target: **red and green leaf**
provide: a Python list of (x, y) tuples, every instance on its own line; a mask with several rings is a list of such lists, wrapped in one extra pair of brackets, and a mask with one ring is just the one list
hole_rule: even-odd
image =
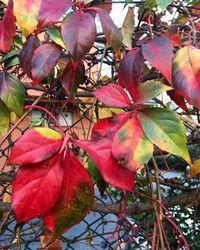
[(39, 47), (40, 43), (39, 39), (35, 36), (30, 36), (24, 44), (22, 49), (19, 54), (19, 58), (21, 65), (26, 73), (30, 78), (32, 78), (31, 69), (32, 69), (30, 61), (31, 63), (33, 56), (35, 50)]
[(97, 13), (100, 19), (101, 25), (107, 41), (109, 45), (113, 48), (118, 55), (120, 54), (120, 49), (122, 42), (123, 37), (121, 32), (114, 23), (109, 14), (106, 10), (99, 8), (92, 7), (87, 9), (88, 11)]
[(144, 59), (140, 48), (135, 48), (133, 49), (127, 53), (120, 63), (119, 69), (118, 70), (119, 84), (123, 87), (124, 87), (128, 90), (134, 101), (135, 101), (135, 93), (138, 87), (138, 85), (142, 75), (144, 67)]
[(166, 91), (171, 90), (171, 87), (165, 85), (158, 81), (152, 81), (145, 82), (139, 85), (139, 86), (135, 94), (135, 105), (137, 104), (141, 104), (148, 100), (149, 100), (160, 94), (162, 92)]
[(32, 72), (33, 84), (35, 85), (39, 83), (42, 80), (49, 75), (49, 74), (53, 69), (59, 58), (61, 53), (61, 51), (60, 47), (55, 44), (52, 44), (48, 43), (42, 45), (35, 50), (34, 53), (32, 61)]
[(185, 47), (180, 49), (176, 54), (173, 61), (173, 85), (175, 89), (180, 95), (184, 96), (189, 103), (196, 106), (199, 110), (200, 108), (200, 67), (199, 63), (200, 59), (200, 50), (194, 47), (188, 46)]
[(161, 72), (171, 85), (172, 83), (172, 61), (174, 56), (172, 43), (170, 39), (163, 37), (158, 37), (145, 44), (142, 45), (142, 51), (145, 59), (154, 67)]
[(127, 94), (121, 86), (114, 84), (108, 84), (108, 85), (94, 91), (93, 93), (100, 101), (108, 106), (127, 107), (131, 107), (132, 105), (129, 98)]
[(98, 140), (84, 141), (74, 141), (74, 143), (84, 149), (91, 157), (97, 166), (101, 174), (105, 181), (114, 186), (125, 190), (133, 192), (134, 188), (134, 180), (135, 174), (121, 166), (113, 156), (112, 154), (111, 147), (111, 141), (108, 139), (103, 138), (105, 139)]
[(27, 37), (34, 32), (35, 28), (37, 27), (38, 21), (38, 14), (40, 6), (42, 0), (13, 0), (14, 4), (14, 11), (17, 21), (18, 24), (22, 30), (25, 36)]
[[(43, 216), (47, 211), (53, 207), (58, 199), (62, 184), (63, 172), (63, 167), (64, 163), (62, 154), (59, 154), (45, 161), (34, 164), (22, 165), (19, 169), (16, 177), (13, 183), (12, 208), (16, 219), (19, 224), (25, 222), (34, 218)], [(35, 154), (35, 159), (37, 156)]]
[(45, 27), (58, 21), (68, 10), (72, 4), (72, 1), (70, 0), (64, 0), (60, 1), (54, 0), (42, 0), (41, 5), (39, 11), (39, 25), (43, 27)]
[(132, 171), (136, 171), (149, 161), (152, 156), (153, 152), (153, 145), (148, 139), (144, 133), (142, 126), (136, 115), (135, 115), (130, 119), (118, 130), (113, 139), (112, 148), (112, 153), (113, 155), (121, 165), (128, 169)]
[(47, 128), (35, 128), (31, 129), (22, 136), (15, 144), (11, 152), (10, 159), (9, 157), (9, 162), (13, 164), (23, 164), (38, 163), (42, 161), (46, 160), (51, 157), (59, 151), (62, 145), (62, 136), (57, 132), (51, 129)]
[[(96, 37), (96, 29), (95, 20), (93, 16), (89, 13), (88, 12), (84, 12), (81, 10), (76, 10), (74, 11), (69, 13), (65, 18), (63, 24), (62, 22), (61, 30), (62, 36), (65, 43), (68, 49), (76, 61), (80, 61), (85, 55), (85, 54), (89, 52), (93, 45)], [(76, 29), (75, 31), (73, 30)]]
[(0, 50), (6, 53), (7, 51), (8, 53), (10, 49), (13, 42), (13, 38), (15, 34), (15, 17), (13, 14), (13, 1), (11, 0), (9, 0), (8, 6), (6, 12), (3, 17), (2, 21), (0, 23)]
[(175, 155), (177, 155), (183, 158), (190, 164), (191, 162), (189, 154), (186, 145), (187, 141), (185, 133), (185, 129), (183, 124), (181, 120), (177, 117), (176, 113), (167, 109), (155, 108), (145, 108), (144, 110), (138, 113), (138, 117), (140, 120), (145, 133), (148, 139), (154, 144), (163, 150)]
[(106, 139), (113, 140), (113, 138), (115, 134), (125, 122), (129, 119), (130, 113), (126, 112), (124, 112), (111, 117), (105, 118), (98, 121), (93, 128), (91, 137), (93, 141), (94, 140), (97, 140), (105, 138)]
[(59, 196), (58, 200), (54, 207), (47, 212), (43, 217), (43, 219), (47, 228), (56, 235), (60, 235), (71, 227), (75, 224), (79, 223), (90, 211), (94, 201), (93, 194), (93, 184), (91, 179), (88, 173), (84, 167), (69, 149), (66, 153), (64, 165), (64, 172), (62, 186)]
[(22, 84), (16, 76), (6, 72), (2, 71), (1, 73), (0, 71), (0, 97), (1, 99), (6, 105), (9, 110), (14, 112), (16, 115), (21, 116), (23, 113), (24, 102), (25, 96), (25, 90)]

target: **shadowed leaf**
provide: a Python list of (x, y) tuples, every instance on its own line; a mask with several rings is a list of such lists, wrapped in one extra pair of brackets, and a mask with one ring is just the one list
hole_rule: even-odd
[(141, 76), (143, 72), (144, 66), (144, 59), (140, 48), (135, 48), (133, 49), (127, 53), (120, 63), (119, 69), (118, 70), (119, 84), (123, 87), (124, 87), (128, 90), (134, 101), (135, 101), (135, 93), (138, 87), (138, 84), (140, 80)]
[(4, 72), (0, 72), (0, 96), (1, 100), (5, 103), (9, 110), (13, 111), (16, 115), (20, 116), (23, 114), (23, 110), (25, 95), (25, 90), (22, 84), (16, 76), (9, 73), (2, 71)]

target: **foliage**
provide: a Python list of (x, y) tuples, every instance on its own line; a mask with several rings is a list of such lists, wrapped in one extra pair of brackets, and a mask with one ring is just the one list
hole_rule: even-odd
[[(135, 203), (138, 198), (144, 203), (153, 202), (151, 241), (152, 248), (163, 249), (173, 243), (168, 240), (167, 226), (173, 229), (176, 240), (179, 249), (183, 245), (189, 250), (188, 243), (162, 200), (162, 189), (159, 184), (163, 180), (156, 155), (164, 159), (164, 166), (169, 167), (164, 155), (170, 154), (175, 158), (179, 158), (187, 165), (191, 167), (191, 177), (199, 175), (199, 159), (195, 159), (188, 151), (186, 130), (184, 124), (199, 132), (200, 87), (199, 15), (197, 2), (150, 1), (137, 3), (135, 8), (129, 7), (121, 31), (114, 23), (109, 14), (109, 3), (102, 4), (98, 1), (18, 0), (9, 0), (0, 24), (0, 39), (1, 61), (0, 84), (0, 134), (5, 136), (4, 142), (10, 135), (9, 128), (13, 122), (11, 117), (13, 113), (21, 120), (34, 108), (44, 111), (50, 117), (47, 123), (49, 127), (33, 127), (19, 138), (12, 149), (7, 164), (20, 166), (12, 185), (12, 207), (18, 227), (36, 217), (41, 217), (46, 227), (56, 238), (78, 223), (92, 210), (95, 202), (92, 177), (102, 195), (110, 185), (115, 187), (113, 194), (118, 189), (124, 190), (121, 200), (124, 200), (124, 208), (121, 204), (117, 214), (125, 218), (128, 199)], [(91, 113), (92, 127), (87, 136), (80, 138), (69, 124), (64, 131), (57, 119), (69, 104), (80, 109), (82, 104), (86, 108), (88, 104), (80, 99), (83, 89), (93, 101), (85, 113)], [(28, 88), (44, 92), (39, 98), (46, 97), (62, 105), (56, 110), (33, 105), (27, 107)], [(179, 21), (180, 15), (167, 23), (162, 22), (166, 9), (175, 8), (177, 12), (184, 13), (187, 22), (185, 26)], [(101, 25), (105, 47), (101, 52), (99, 57), (92, 52), (99, 37), (96, 21), (98, 19)], [(113, 75), (106, 82), (101, 76), (103, 63), (108, 63), (111, 56)], [(99, 120), (100, 106), (121, 109), (117, 113)], [(119, 245), (123, 242), (132, 243), (137, 231), (132, 224), (133, 235), (126, 232), (118, 239)], [(97, 77), (92, 78), (89, 69), (99, 64)], [(174, 103), (170, 105), (160, 98), (167, 94)], [(138, 11), (138, 26), (134, 27), (135, 11)], [(107, 239), (100, 244), (105, 250), (110, 243)], [(113, 234), (120, 231), (123, 224), (123, 218)], [(83, 161), (84, 156), (89, 165), (90, 176)], [(198, 121), (193, 121), (189, 115), (198, 115)], [(152, 184), (155, 176), (156, 188)], [(94, 163), (88, 161), (88, 154)], [(144, 226), (142, 215), (140, 225)], [(32, 84), (27, 88), (27, 81)], [(175, 102), (176, 109), (172, 108)]]

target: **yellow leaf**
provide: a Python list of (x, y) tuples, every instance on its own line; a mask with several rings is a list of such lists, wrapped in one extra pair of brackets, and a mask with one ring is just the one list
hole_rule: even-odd
[(191, 177), (193, 177), (199, 174), (200, 172), (200, 159), (195, 161), (194, 161), (191, 168), (191, 172), (190, 173)]

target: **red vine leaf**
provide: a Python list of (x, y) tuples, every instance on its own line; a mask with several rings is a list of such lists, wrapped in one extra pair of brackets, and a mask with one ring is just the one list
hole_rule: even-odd
[(11, 0), (9, 0), (8, 6), (6, 12), (3, 17), (2, 21), (0, 23), (0, 50), (6, 53), (7, 52), (10, 50), (13, 40), (13, 38), (15, 34), (15, 18), (13, 14), (13, 1)]
[(81, 10), (76, 10), (74, 11), (69, 13), (65, 18), (63, 24), (62, 22), (61, 31), (64, 43), (65, 42), (68, 49), (76, 61), (80, 61), (85, 55), (85, 54), (89, 52), (93, 45), (96, 37), (96, 29), (95, 20), (93, 16), (89, 13), (84, 12)]
[(120, 164), (132, 171), (137, 171), (144, 164), (148, 162), (152, 156), (153, 152), (153, 145), (148, 139), (144, 133), (143, 129), (139, 120), (135, 114), (131, 119), (130, 119), (118, 130), (113, 139), (112, 148), (112, 152), (113, 156), (117, 159)]
[(50, 24), (52, 24), (58, 21), (62, 16), (62, 15), (66, 13), (72, 4), (72, 1), (70, 0), (64, 0), (60, 1), (54, 0), (42, 0), (42, 1), (39, 12), (39, 25), (43, 27), (45, 27)]
[(174, 56), (172, 43), (170, 39), (163, 37), (158, 37), (145, 44), (142, 45), (142, 51), (145, 58), (151, 65), (161, 72), (171, 85), (172, 83), (172, 61)]
[(108, 139), (100, 139), (102, 140), (80, 141), (73, 141), (76, 145), (81, 147), (90, 155), (97, 166), (101, 174), (105, 181), (114, 186), (125, 190), (133, 192), (134, 188), (134, 179), (135, 175), (134, 172), (132, 172), (126, 169), (120, 165), (118, 163), (112, 155), (111, 148), (111, 141)]
[(180, 49), (176, 54), (173, 61), (173, 85), (175, 89), (180, 95), (184, 96), (189, 103), (196, 106), (199, 110), (200, 108), (200, 68), (199, 64), (200, 58), (200, 50), (194, 47), (187, 46), (185, 47)]
[(102, 27), (104, 33), (107, 41), (109, 45), (113, 48), (118, 55), (120, 54), (120, 49), (122, 42), (123, 37), (121, 32), (118, 28), (114, 23), (112, 19), (109, 15), (109, 14), (106, 10), (99, 8), (92, 7), (87, 9), (88, 11), (93, 12), (93, 11), (99, 15), (100, 20)]
[(61, 52), (60, 47), (54, 44), (47, 43), (42, 45), (35, 50), (34, 53), (32, 61), (32, 72), (33, 84), (35, 85), (39, 83), (42, 80), (49, 75), (49, 74), (53, 69), (60, 56)]
[(39, 47), (40, 43), (39, 39), (35, 36), (30, 36), (24, 44), (22, 49), (19, 54), (19, 59), (21, 64), (27, 75), (31, 78), (32, 78), (31, 69), (31, 63), (33, 56), (35, 50)]
[(134, 101), (135, 101), (135, 93), (138, 87), (138, 84), (141, 78), (143, 72), (144, 66), (144, 60), (141, 49), (139, 48), (135, 48), (133, 49), (127, 53), (120, 63), (119, 69), (118, 70), (119, 84), (123, 87), (124, 87), (128, 90)]
[(13, 186), (12, 207), (13, 211), (18, 223), (26, 222), (31, 219), (41, 216), (54, 206), (58, 198), (61, 189), (63, 174), (63, 154), (59, 154), (45, 161), (34, 164), (24, 165), (21, 166), (18, 171), (15, 179), (13, 182)]
[(16, 142), (14, 147), (13, 148), (9, 159), (9, 163), (16, 164), (24, 164), (37, 163), (45, 160), (51, 157), (56, 153), (58, 152), (62, 145), (62, 139), (61, 135), (57, 132), (51, 129), (47, 128), (34, 128), (32, 129), (31, 129), (27, 132)]
[(64, 172), (62, 186), (60, 194), (57, 202), (54, 207), (47, 212), (43, 217), (46, 226), (49, 230), (57, 235), (61, 234), (67, 230), (75, 224), (79, 223), (90, 211), (94, 200), (93, 195), (93, 184), (91, 179), (88, 173), (84, 167), (70, 150), (67, 150), (65, 158), (64, 167)]
[(93, 93), (100, 101), (108, 106), (127, 107), (131, 107), (132, 105), (129, 98), (127, 94), (122, 87), (115, 84), (108, 84), (108, 85), (94, 91)]
[(183, 96), (182, 95), (178, 95), (180, 94), (174, 89), (167, 91), (167, 93), (172, 101), (173, 101), (181, 108), (188, 113), (189, 113), (189, 111), (185, 102), (185, 100)]

